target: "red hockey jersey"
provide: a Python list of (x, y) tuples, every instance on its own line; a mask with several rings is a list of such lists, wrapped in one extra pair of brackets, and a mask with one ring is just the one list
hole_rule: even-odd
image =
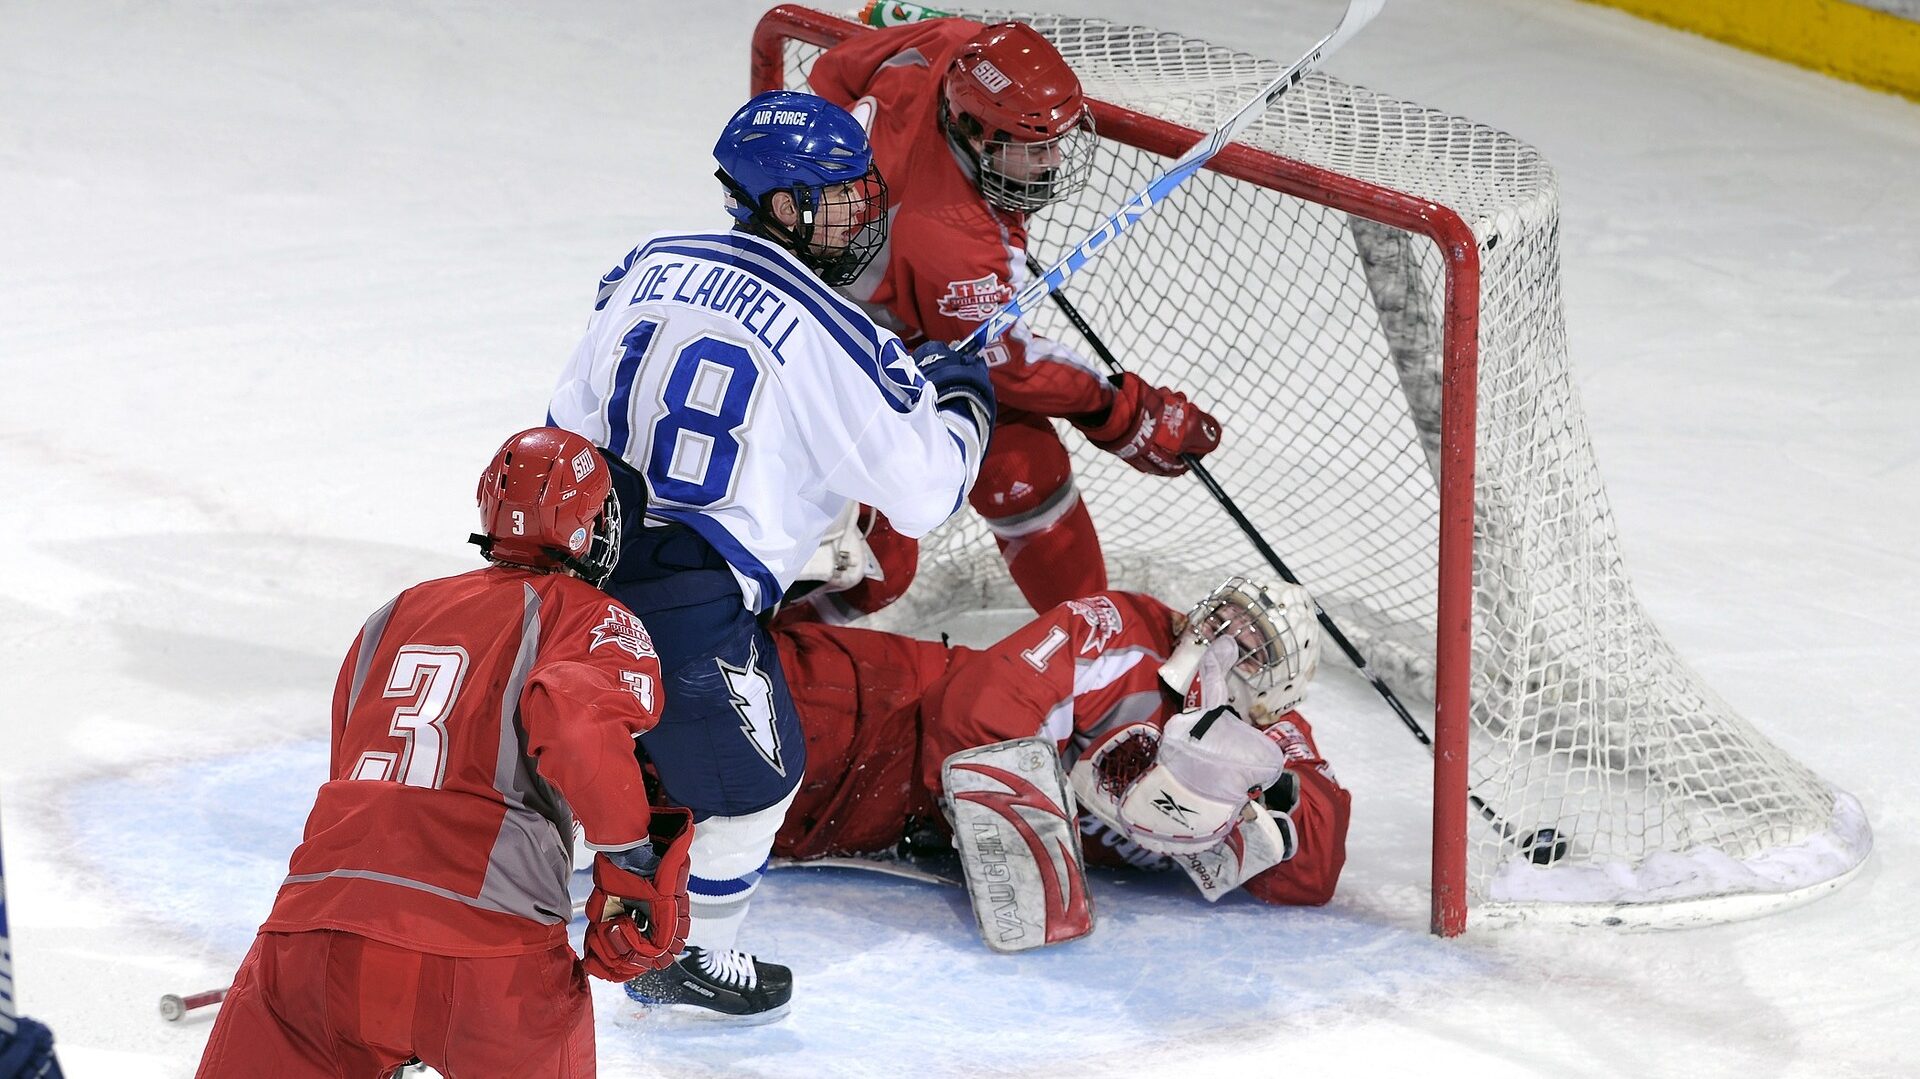
[(368, 619), (341, 668), (333, 700), (331, 780), (322, 786), (264, 932), (340, 929), (409, 949), (450, 956), (504, 956), (563, 946), (572, 905), (567, 889), (575, 815), (590, 846), (620, 850), (646, 838), (650, 813), (633, 739), (656, 723), (661, 702), (659, 661), (645, 629), (625, 607), (576, 577), (494, 566), (409, 588)]
[[(964, 19), (940, 19), (869, 32), (829, 49), (817, 59), (808, 76), (813, 92), (846, 108), (868, 98), (875, 110), (868, 127), (877, 165), (888, 186), (893, 215), (886, 246), (848, 292), (878, 322), (896, 331), (910, 347), (929, 339), (954, 342), (968, 335), (1030, 280), (1025, 261), (1028, 241), (1025, 215), (991, 207), (977, 190), (965, 161), (949, 143), (939, 117), (941, 77), (954, 56), (982, 25)], [(1000, 409), (1068, 417), (1107, 410), (1113, 392), (1102, 371), (1062, 343), (1034, 336), (1022, 320), (986, 352)]]
[[(1183, 706), (1160, 686), (1157, 670), (1174, 645), (1174, 611), (1147, 595), (1112, 591), (1060, 604), (986, 650), (955, 648), (868, 630), (807, 624), (776, 631), (775, 637), (808, 741), (809, 762), (800, 790), (774, 845), (777, 854), (801, 858), (889, 849), (900, 838), (907, 816), (935, 818), (941, 765), (954, 752), (1007, 739), (1039, 735), (1055, 742), (1066, 766), (1108, 730), (1136, 721), (1163, 725)], [(1322, 759), (1304, 718), (1290, 712), (1274, 728), (1301, 782), (1302, 798), (1291, 814), (1301, 837), (1297, 857), (1267, 870), (1244, 884), (1249, 893), (1270, 903), (1319, 904), (1330, 899), (1344, 863), (1351, 798)], [(1089, 843), (1088, 860), (1113, 864), (1127, 860), (1110, 846)]]

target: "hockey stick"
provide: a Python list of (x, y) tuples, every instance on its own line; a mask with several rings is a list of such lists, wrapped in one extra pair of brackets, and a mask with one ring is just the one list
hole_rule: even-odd
[(961, 881), (900, 860), (889, 859), (883, 856), (826, 856), (808, 859), (774, 858), (770, 860), (771, 867), (779, 869), (798, 868), (846, 869), (888, 876), (917, 882), (953, 887), (963, 887)]
[[(1420, 743), (1435, 753), (1435, 747), (1429, 735), (1377, 673), (1315, 598), (1315, 618), (1334, 642)], [(1470, 789), (1468, 793), (1469, 803), (1508, 841), (1515, 843), (1535, 864), (1552, 864), (1567, 854), (1567, 842), (1551, 827), (1523, 834)], [(1179, 456), (1277, 574), (1289, 584), (1302, 584), (1198, 458), (1185, 452)], [(1052, 289), (1050, 298), (1117, 377), (1126, 372), (1101, 338), (1061, 291)], [(1029, 253), (1026, 258), (1030, 271), (1039, 272), (1039, 262)]]
[(1266, 108), (1374, 18), (1384, 6), (1385, 0), (1350, 0), (1338, 26), (1221, 125), (1198, 141), (1189, 151), (1124, 204), (1057, 263), (1039, 276), (954, 347), (972, 353), (994, 342), (1050, 292), (1055, 291), (1111, 241), (1151, 211), (1264, 112)]
[(230, 987), (186, 995), (166, 994), (160, 998), (159, 1009), (163, 1020), (170, 1022), (178, 1022), (189, 1012), (220, 1003), (228, 994)]

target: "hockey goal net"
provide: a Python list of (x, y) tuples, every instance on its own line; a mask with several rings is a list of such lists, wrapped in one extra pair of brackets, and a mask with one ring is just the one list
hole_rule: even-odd
[[(1436, 744), (1432, 926), (1447, 935), (1484, 920), (1548, 919), (1583, 924), (1658, 926), (1733, 920), (1805, 901), (1845, 882), (1865, 859), (1872, 837), (1858, 805), (1767, 741), (1677, 658), (1633, 595), (1569, 370), (1560, 288), (1557, 194), (1551, 169), (1533, 148), (1499, 131), (1316, 74), (1281, 98), (1254, 127), (1075, 277), (1066, 291), (1119, 358), (1150, 381), (1177, 386), (1220, 416), (1228, 437), (1207, 462), (1215, 476), (1415, 715), (1431, 714)], [(1070, 16), (1020, 15), (1060, 47), (1093, 98), (1101, 145), (1093, 184), (1032, 221), (1034, 254), (1051, 261), (1279, 73), (1285, 64), (1154, 29)], [(1195, 481), (1145, 478), (1069, 434), (1078, 481), (1101, 535), (1114, 585), (1152, 592), (1179, 607), (1231, 572), (1264, 571), (1262, 560)], [(923, 543), (916, 604), (1020, 606), (985, 527), (965, 512)], [(846, 18), (786, 5), (765, 15), (754, 38), (754, 89), (799, 88), (821, 47), (870, 30)], [(1552, 827), (1569, 844), (1564, 858), (1543, 866), (1467, 807), (1469, 790), (1521, 835)], [(1036, 331), (1081, 345), (1072, 327), (1048, 305), (1033, 319)]]

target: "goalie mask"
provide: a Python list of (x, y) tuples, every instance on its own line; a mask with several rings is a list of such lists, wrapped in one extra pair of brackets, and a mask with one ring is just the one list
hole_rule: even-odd
[(1320, 637), (1312, 596), (1298, 584), (1263, 585), (1236, 575), (1215, 588), (1189, 612), (1174, 649), (1158, 673), (1164, 685), (1185, 698), (1188, 708), (1228, 704), (1255, 725), (1265, 727), (1298, 706), (1318, 667)]
[(544, 571), (567, 568), (596, 586), (603, 584), (617, 560), (620, 543), (620, 508), (607, 465), (587, 438), (557, 428), (543, 427), (519, 432), (502, 444), (480, 478), (477, 494), (483, 532), (470, 538), (490, 561)]

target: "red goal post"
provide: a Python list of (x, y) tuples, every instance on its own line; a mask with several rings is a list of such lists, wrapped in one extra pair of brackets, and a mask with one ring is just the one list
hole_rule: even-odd
[[(1225, 147), (1205, 166), (1209, 170), (1430, 238), (1445, 259), (1444, 362), (1439, 479), (1443, 509), (1439, 524), (1439, 631), (1436, 658), (1431, 929), (1447, 937), (1462, 932), (1466, 925), (1467, 717), (1472, 609), (1472, 555), (1475, 386), (1479, 305), (1479, 252), (1473, 232), (1455, 212), (1438, 204), (1237, 143)], [(795, 41), (826, 48), (873, 28), (830, 13), (787, 3), (768, 10), (756, 27), (752, 42), (751, 93), (787, 87), (786, 45)], [(1174, 160), (1190, 149), (1205, 133), (1094, 98), (1091, 105), (1099, 134)]]

